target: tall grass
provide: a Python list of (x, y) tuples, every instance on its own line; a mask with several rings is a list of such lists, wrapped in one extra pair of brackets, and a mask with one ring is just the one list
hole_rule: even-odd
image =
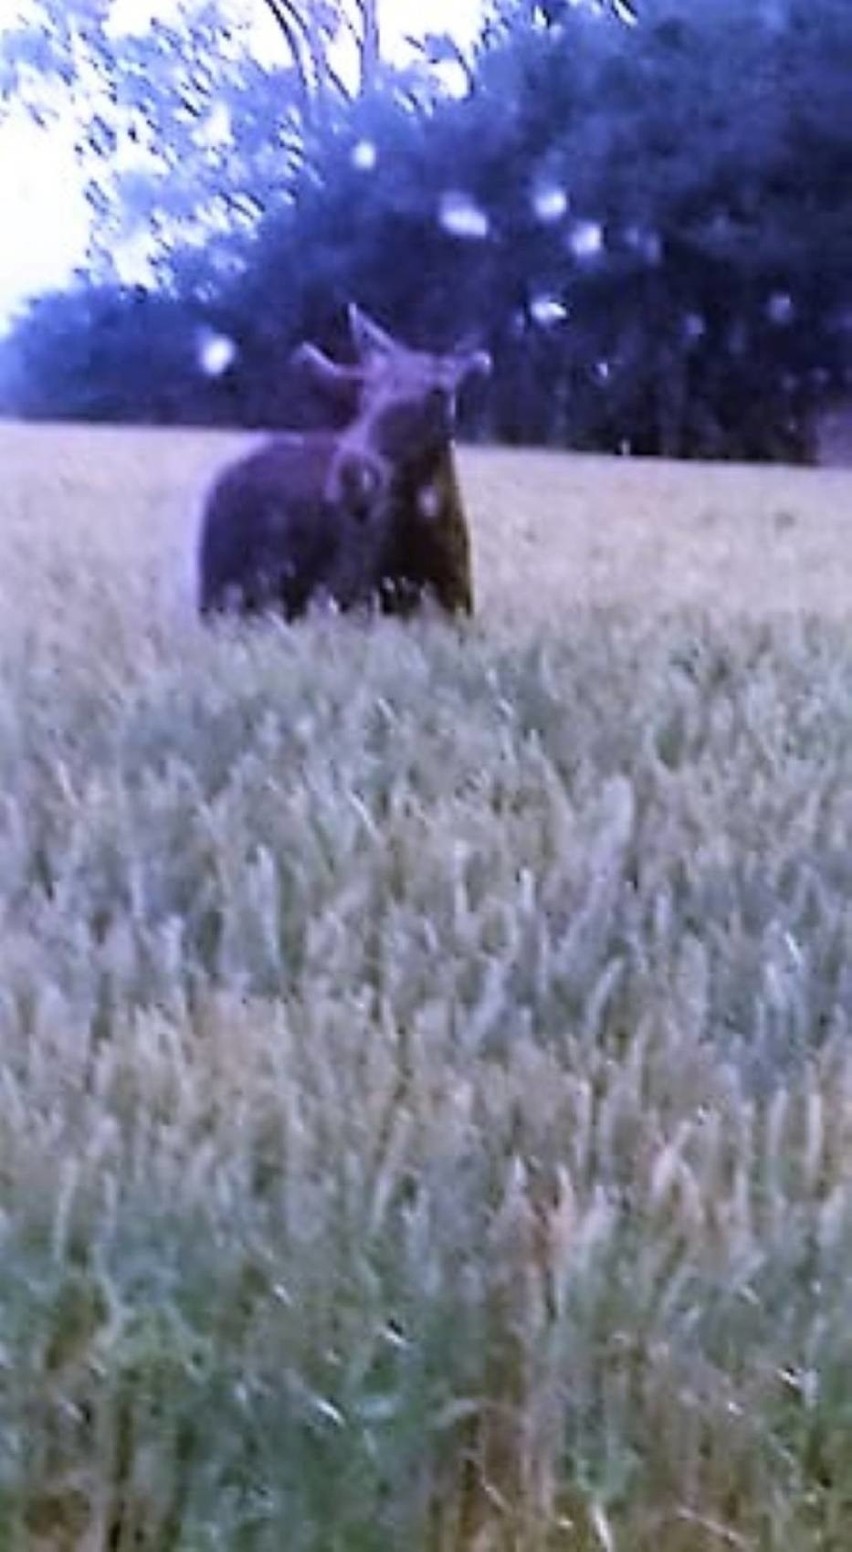
[(852, 1541), (852, 1187), (852, 917), (852, 638), (846, 625), (798, 615), (767, 622), (682, 610), (657, 618), (629, 606), (565, 609), (566, 620), (485, 613), (472, 628), (314, 621), (298, 629), (201, 630), (177, 608), (170, 561), (116, 494), (79, 523), (33, 479), (34, 506), (3, 511), (0, 670), (0, 1547), (14, 1552), (423, 1551), (845, 1552)]

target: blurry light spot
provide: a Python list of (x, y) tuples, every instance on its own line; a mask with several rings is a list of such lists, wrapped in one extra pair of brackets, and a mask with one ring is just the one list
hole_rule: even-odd
[(583, 260), (591, 260), (597, 258), (603, 250), (604, 244), (603, 228), (598, 222), (587, 220), (577, 222), (572, 229), (569, 238), (569, 245), (576, 258)]
[(533, 192), (532, 199), (533, 208), (536, 218), (543, 224), (550, 224), (558, 221), (567, 213), (569, 203), (568, 196), (564, 188), (554, 182), (537, 185)]
[(706, 321), (700, 313), (691, 312), (684, 315), (682, 322), (682, 333), (685, 340), (690, 343), (696, 342), (706, 335)]
[(789, 293), (781, 292), (775, 292), (769, 298), (766, 305), (766, 315), (770, 322), (779, 326), (784, 326), (792, 322), (795, 314), (795, 305)]
[(448, 191), (442, 195), (439, 206), (439, 222), (443, 230), (450, 235), (464, 239), (480, 240), (488, 236), (490, 229), (490, 222), (487, 213), (467, 194), (455, 191)]
[(375, 144), (367, 139), (361, 139), (354, 146), (351, 153), (352, 166), (358, 170), (368, 172), (374, 169), (378, 160), (378, 153)]
[(439, 515), (441, 504), (440, 494), (433, 484), (428, 484), (418, 490), (417, 505), (420, 513), (427, 521), (432, 521)]
[(211, 377), (221, 376), (236, 359), (237, 349), (235, 342), (227, 336), (206, 332), (200, 336), (198, 351), (199, 361), (204, 374)]
[(533, 298), (529, 305), (529, 313), (535, 323), (543, 327), (550, 327), (568, 318), (568, 307), (558, 296), (542, 294)]

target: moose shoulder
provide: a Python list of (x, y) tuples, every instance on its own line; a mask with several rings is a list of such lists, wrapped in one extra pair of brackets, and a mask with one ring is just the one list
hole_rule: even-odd
[(348, 397), (354, 413), (343, 431), (317, 431), (278, 435), (222, 472), (208, 496), (202, 520), (199, 560), (199, 602), (202, 613), (275, 611), (294, 619), (314, 603), (330, 603), (343, 610), (372, 605), (390, 613), (408, 613), (429, 596), (449, 613), (473, 610), (469, 535), (454, 463), (452, 442), (457, 392), (471, 374), (488, 370), (488, 359), (481, 351), (434, 355), (405, 348), (354, 306), (349, 316), (358, 361), (351, 367), (332, 362), (313, 346), (300, 347), (300, 363), (337, 402)]

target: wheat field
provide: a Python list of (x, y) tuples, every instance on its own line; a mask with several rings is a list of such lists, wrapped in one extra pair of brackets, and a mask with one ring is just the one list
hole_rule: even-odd
[(203, 483), (243, 437), (4, 426), (0, 438), (0, 1547), (7, 1552), (707, 1552), (845, 1552), (852, 1543), (852, 1028), (852, 481), (842, 473), (681, 466), (472, 449), (460, 455), (474, 536), (478, 613), (471, 625), (313, 620), (296, 627), (201, 629), (192, 612), (192, 542)]

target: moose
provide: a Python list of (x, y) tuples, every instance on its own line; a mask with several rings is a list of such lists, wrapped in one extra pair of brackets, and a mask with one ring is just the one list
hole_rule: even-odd
[(473, 607), (470, 542), (453, 456), (457, 393), (471, 376), (488, 373), (491, 362), (484, 351), (464, 350), (442, 355), (407, 348), (352, 303), (347, 314), (357, 361), (353, 365), (333, 361), (314, 345), (302, 344), (295, 357), (337, 407), (348, 405), (352, 413), (343, 429), (280, 433), (226, 468), (213, 484), (203, 511), (199, 551), (199, 605), (202, 616), (275, 612), (292, 621), (316, 603), (346, 611), (363, 607), (405, 616), (429, 599), (450, 614), (471, 614)]

